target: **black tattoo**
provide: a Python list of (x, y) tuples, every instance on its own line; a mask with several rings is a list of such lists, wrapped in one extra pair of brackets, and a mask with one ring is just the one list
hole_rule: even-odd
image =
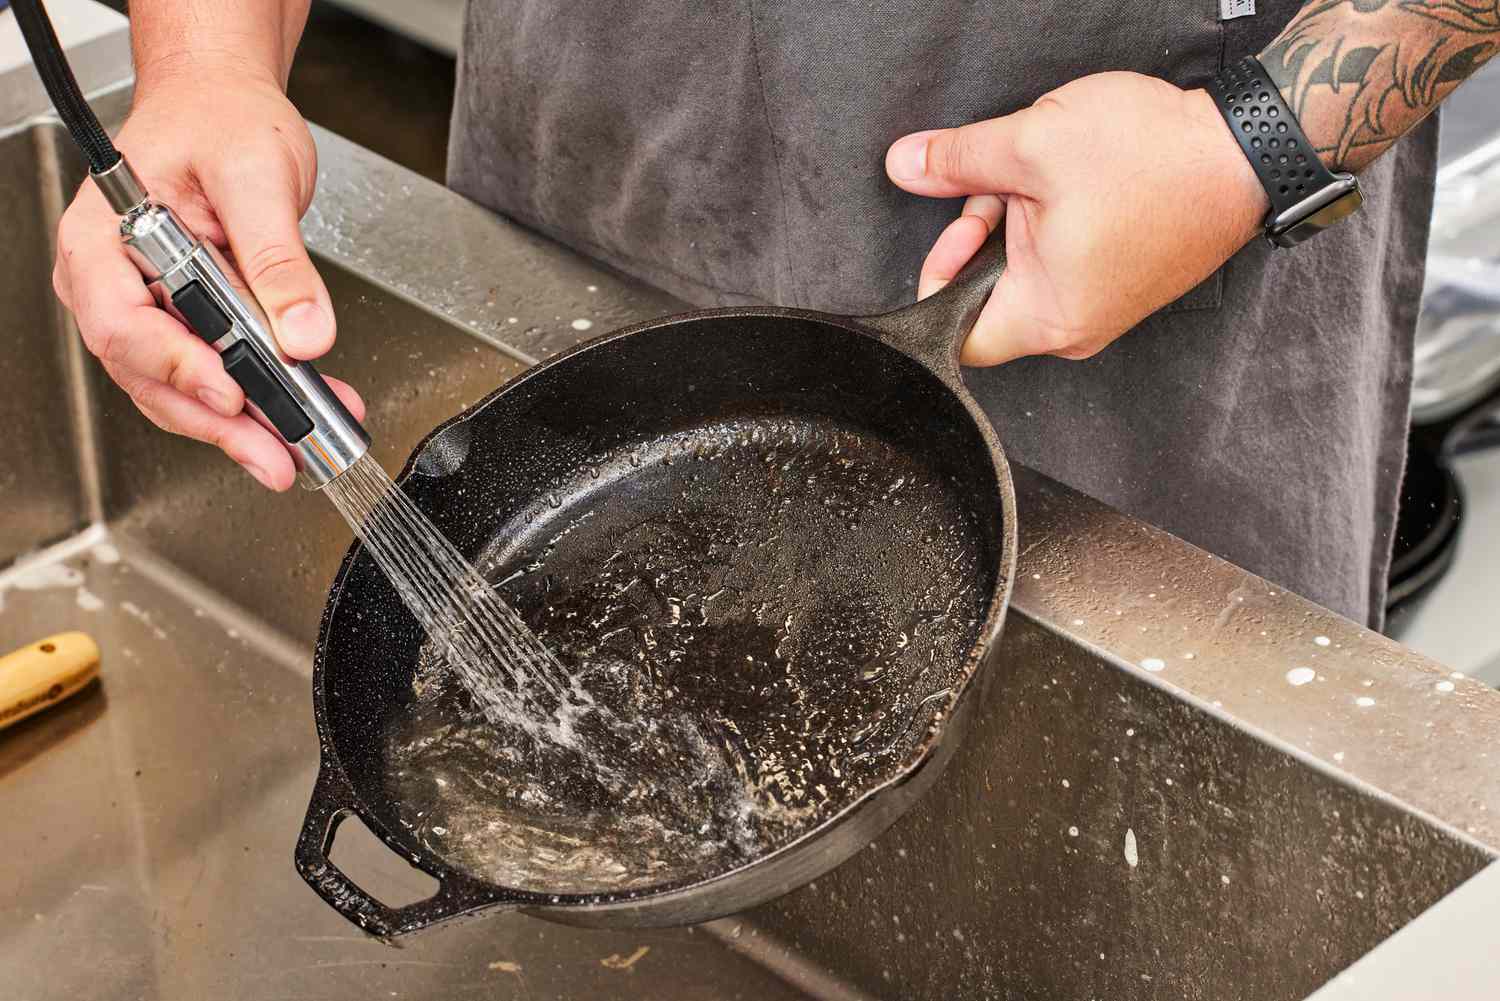
[(1500, 48), (1500, 0), (1310, 0), (1259, 58), (1330, 166), (1357, 170), (1415, 125)]

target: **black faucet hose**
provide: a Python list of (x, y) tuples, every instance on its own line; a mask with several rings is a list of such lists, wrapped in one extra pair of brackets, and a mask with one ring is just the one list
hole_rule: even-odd
[(69, 65), (41, 0), (12, 0), (11, 4), (24, 39), (46, 90), (62, 121), (87, 159), (92, 173), (99, 174), (108, 170), (120, 160), (120, 155), (85, 99)]

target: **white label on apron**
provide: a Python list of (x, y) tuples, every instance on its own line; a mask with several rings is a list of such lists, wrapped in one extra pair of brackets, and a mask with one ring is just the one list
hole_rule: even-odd
[(1234, 19), (1255, 14), (1255, 0), (1219, 0), (1220, 16), (1221, 21)]

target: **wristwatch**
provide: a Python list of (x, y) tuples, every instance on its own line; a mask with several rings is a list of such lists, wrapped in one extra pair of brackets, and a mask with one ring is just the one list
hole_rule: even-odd
[(1256, 58), (1251, 55), (1224, 69), (1206, 87), (1266, 191), (1272, 205), (1263, 229), (1268, 240), (1278, 247), (1293, 247), (1352, 215), (1364, 203), (1358, 180), (1350, 173), (1334, 173), (1325, 167), (1274, 83)]

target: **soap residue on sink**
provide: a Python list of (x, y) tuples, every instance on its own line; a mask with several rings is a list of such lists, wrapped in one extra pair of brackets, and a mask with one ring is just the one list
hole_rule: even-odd
[(7, 593), (12, 590), (33, 591), (75, 587), (79, 590), (78, 603), (81, 608), (90, 609), (89, 599), (97, 601), (84, 587), (84, 573), (67, 562), (83, 554), (91, 554), (101, 562), (110, 563), (119, 561), (118, 551), (109, 541), (104, 526), (95, 525), (74, 536), (53, 545), (21, 555), (14, 563), (0, 572), (0, 612), (5, 606)]
[(84, 578), (80, 571), (66, 563), (31, 563), (9, 581), (9, 586), (18, 590), (40, 590), (80, 586)]

